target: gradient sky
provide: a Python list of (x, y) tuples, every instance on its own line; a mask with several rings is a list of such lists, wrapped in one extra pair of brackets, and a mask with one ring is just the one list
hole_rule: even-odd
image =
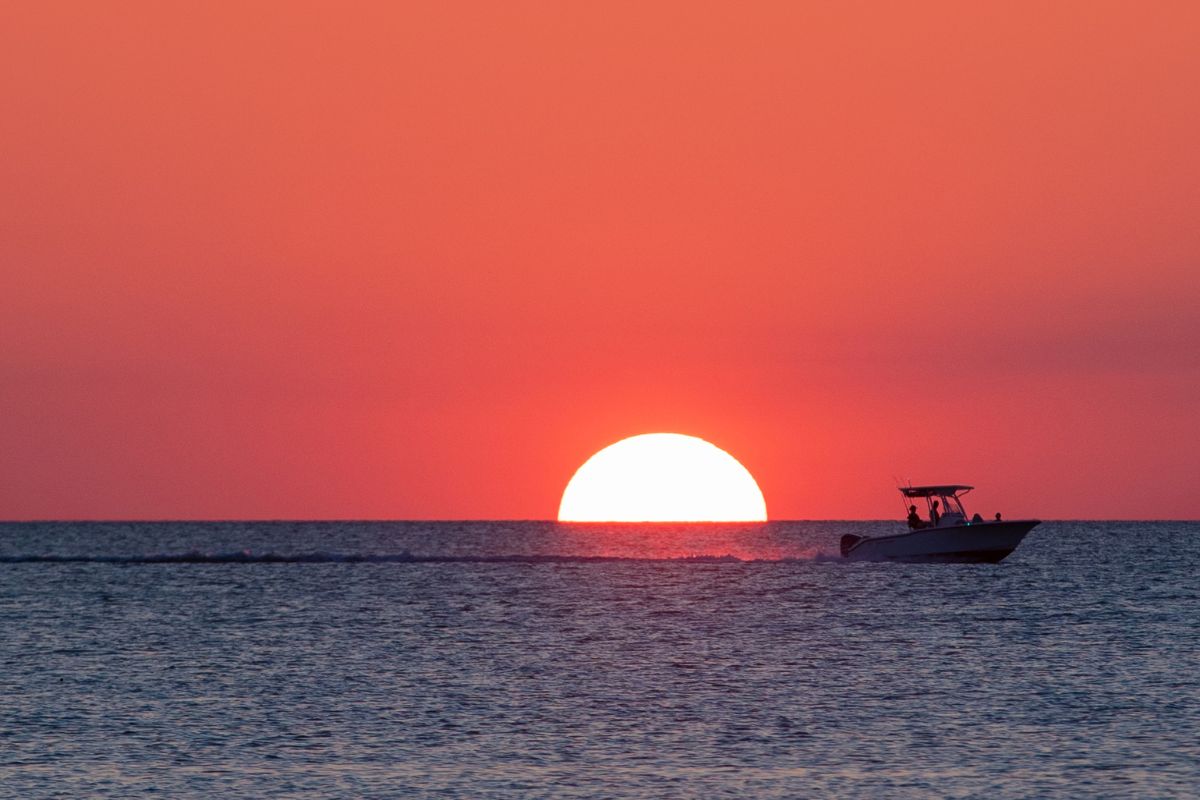
[(666, 430), (700, 436), (732, 452), (759, 480), (772, 518), (862, 518), (900, 515), (894, 478), (976, 483), (979, 511), (1044, 517), (1200, 518), (1200, 6), (1194, 2), (638, 3), (6, 3), (0, 31), (0, 518), (552, 518), (570, 474), (594, 451), (627, 435)]

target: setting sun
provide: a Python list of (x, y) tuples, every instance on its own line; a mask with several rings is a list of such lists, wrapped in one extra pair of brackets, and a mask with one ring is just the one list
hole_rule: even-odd
[(762, 521), (766, 519), (765, 500), (754, 478), (734, 457), (710, 443), (696, 437), (670, 433), (654, 433), (635, 436), (620, 441), (597, 452), (578, 469), (564, 491), (558, 517), (560, 521), (673, 522), (725, 521)]

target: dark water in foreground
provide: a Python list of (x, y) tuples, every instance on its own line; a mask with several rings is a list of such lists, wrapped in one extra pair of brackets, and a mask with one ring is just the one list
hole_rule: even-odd
[(308, 523), (0, 524), (0, 795), (30, 797), (161, 796), (698, 797), (1195, 797), (1200, 787), (1200, 523), (1046, 523), (1010, 559), (996, 566), (849, 564), (833, 557), (840, 534), (883, 532), (877, 523), (776, 523), (748, 526), (578, 526), (508, 523)]

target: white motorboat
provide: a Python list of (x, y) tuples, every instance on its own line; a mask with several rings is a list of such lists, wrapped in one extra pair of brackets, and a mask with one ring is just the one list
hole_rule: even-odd
[(842, 555), (849, 560), (960, 563), (997, 563), (1010, 554), (1040, 521), (1033, 519), (1006, 521), (997, 514), (994, 520), (984, 520), (978, 514), (968, 519), (960, 498), (974, 487), (959, 485), (900, 487), (906, 502), (925, 500), (927, 518), (921, 519), (915, 504), (909, 505), (908, 530), (891, 535), (864, 537), (848, 534), (842, 537), (840, 547)]

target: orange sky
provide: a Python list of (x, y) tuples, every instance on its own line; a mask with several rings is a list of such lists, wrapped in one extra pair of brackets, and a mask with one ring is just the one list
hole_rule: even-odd
[(573, 470), (600, 447), (631, 434), (669, 430), (703, 437), (734, 453), (759, 480), (773, 519), (896, 516), (894, 478), (976, 483), (980, 511), (1047, 517), (1200, 518), (1200, 6), (1194, 3), (639, 3), (378, 3), (16, 3), (5, 7), (0, 45), (0, 517), (551, 518)]

